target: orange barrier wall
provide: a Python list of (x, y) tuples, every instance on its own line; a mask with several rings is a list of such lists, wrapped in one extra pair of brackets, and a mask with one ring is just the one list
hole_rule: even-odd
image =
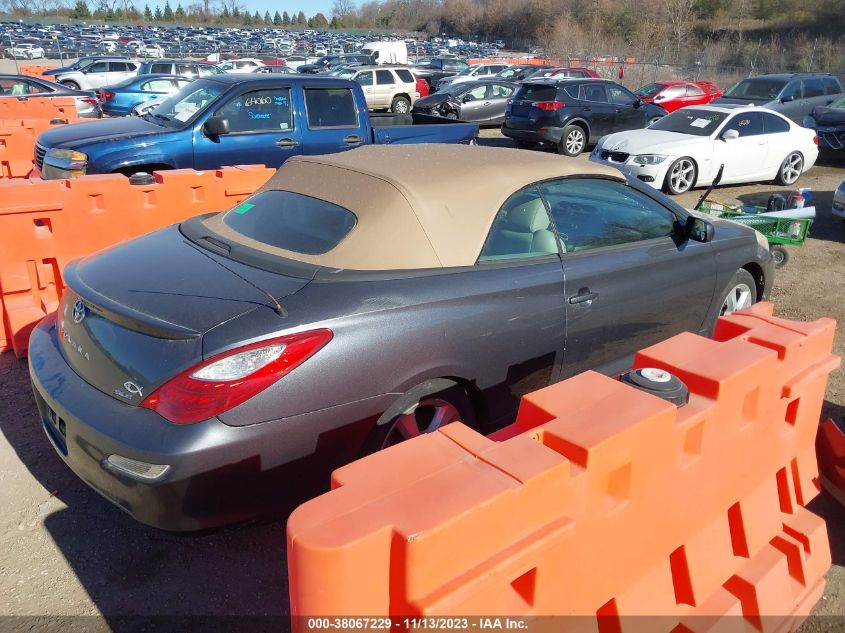
[(829, 418), (819, 428), (816, 444), (821, 486), (841, 504), (845, 505), (845, 433)]
[[(685, 333), (637, 353), (634, 366), (663, 368), (682, 378), (690, 390), (689, 404), (680, 407), (591, 371), (523, 397), (516, 424), (488, 438), (457, 422), (341, 468), (333, 473), (333, 491), (301, 505), (289, 518), (287, 532), (291, 616), (480, 615), (579, 615), (578, 631), (669, 631), (683, 623), (686, 631), (723, 630), (711, 616), (743, 616), (723, 621), (732, 630), (784, 631), (795, 627), (821, 596), (831, 559), (824, 521), (803, 508), (816, 494), (814, 440), (828, 373), (840, 363), (831, 353), (835, 324), (830, 318), (804, 324), (771, 317), (771, 304), (761, 304), (743, 313), (720, 319), (713, 340)], [(293, 625), (303, 631), (306, 622), (294, 616)]]
[(199, 214), (225, 209), (242, 200), (266, 182), (276, 170), (260, 166), (242, 166), (204, 172), (189, 170), (162, 171), (154, 174), (156, 182), (150, 185), (131, 185), (125, 176), (116, 174), (87, 176), (79, 179), (57, 181), (29, 180), (9, 180), (0, 185), (0, 305), (3, 327), (0, 331), (0, 351), (11, 349), (20, 357), (26, 355), (30, 330), (39, 320), (56, 308), (63, 289), (62, 270), (71, 260)]
[(56, 67), (53, 66), (34, 65), (20, 65), (19, 68), (19, 74), (29, 76), (41, 77), (44, 70), (49, 70)]
[(56, 97), (52, 98), (34, 97), (20, 97), (16, 98), (0, 98), (0, 119), (30, 119), (77, 118), (76, 103), (74, 97)]
[(62, 114), (54, 119), (43, 118), (7, 119), (0, 119), (0, 178), (4, 179), (13, 178), (27, 178), (34, 168), (34, 152), (35, 144), (40, 133), (58, 124), (50, 122), (59, 120), (65, 123), (76, 123), (90, 121), (94, 119), (84, 119), (66, 118)]

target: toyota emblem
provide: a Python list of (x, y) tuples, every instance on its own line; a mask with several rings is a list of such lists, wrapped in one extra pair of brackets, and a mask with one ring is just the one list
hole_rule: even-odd
[(84, 304), (80, 299), (74, 302), (71, 315), (74, 323), (78, 324), (82, 322), (86, 315), (86, 308)]

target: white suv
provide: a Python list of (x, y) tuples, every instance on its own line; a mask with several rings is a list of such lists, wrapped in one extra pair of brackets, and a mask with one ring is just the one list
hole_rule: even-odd
[(28, 59), (43, 58), (45, 54), (44, 48), (31, 43), (20, 43), (14, 45), (8, 50), (12, 58), (23, 58)]
[(257, 59), (243, 58), (245, 59), (230, 60), (217, 64), (218, 68), (225, 73), (248, 73), (255, 72), (256, 69), (265, 65), (261, 60)]
[(353, 67), (338, 73), (340, 77), (357, 81), (361, 86), (364, 93), (367, 106), (369, 110), (389, 110), (395, 113), (409, 113), (413, 104), (419, 97), (415, 78), (408, 68), (400, 67), (386, 67), (383, 65), (377, 66)]
[(64, 85), (73, 89), (94, 90), (110, 85), (116, 84), (137, 74), (140, 63), (128, 60), (112, 60), (97, 61), (80, 70), (71, 71), (57, 75), (55, 79), (57, 83)]

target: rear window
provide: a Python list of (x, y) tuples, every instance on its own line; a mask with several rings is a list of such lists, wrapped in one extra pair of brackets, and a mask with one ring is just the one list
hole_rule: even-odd
[(822, 79), (825, 89), (825, 94), (830, 95), (838, 94), (842, 92), (842, 90), (836, 78), (832, 77), (823, 77)]
[(357, 223), (357, 217), (349, 210), (323, 200), (287, 191), (266, 191), (255, 195), (227, 212), (223, 219), (224, 224), (245, 237), (269, 246), (305, 255), (322, 255), (333, 249), (347, 236)]
[(557, 86), (546, 84), (524, 84), (517, 92), (515, 96), (515, 100), (546, 101), (555, 101), (557, 93)]

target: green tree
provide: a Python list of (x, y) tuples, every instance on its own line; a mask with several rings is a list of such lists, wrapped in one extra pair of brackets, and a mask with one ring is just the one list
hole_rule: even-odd
[(290, 26), (291, 22), (291, 19), (287, 11), (283, 11), (282, 21), (282, 25), (285, 26)]
[(273, 22), (271, 17), (269, 11), (265, 11), (265, 13), (263, 19), (264, 25), (269, 26), (271, 26)]
[(122, 20), (126, 17), (122, 8), (118, 7), (113, 11), (113, 15), (114, 19), (118, 21)]
[(319, 12), (315, 15), (314, 15), (311, 21), (313, 21), (313, 28), (321, 29), (325, 29), (329, 27), (329, 22), (325, 15), (321, 12)]
[(296, 20), (296, 24), (301, 25), (306, 25), (307, 23), (306, 17), (303, 11), (299, 10)]
[(177, 8), (175, 12), (175, 17), (177, 21), (184, 21), (186, 18), (186, 13), (181, 4), (181, 3), (177, 5)]
[(245, 26), (250, 26), (253, 24), (253, 20), (251, 16), (247, 10), (243, 14), (242, 25)]
[(231, 12), (232, 17), (236, 19), (240, 17), (241, 17), (241, 13), (240, 8), (236, 5), (234, 5)]
[(333, 16), (329, 26), (330, 26), (331, 29), (336, 30), (340, 28), (340, 26), (338, 20), (336, 16)]
[(283, 22), (282, 17), (277, 10), (273, 17), (273, 25), (276, 26), (282, 26)]
[(252, 16), (254, 24), (259, 26), (261, 25), (263, 21), (261, 16), (257, 10), (256, 10)]
[(71, 13), (71, 17), (75, 19), (85, 19), (90, 17), (90, 11), (88, 6), (85, 0), (78, 0), (74, 6)]
[(144, 19), (147, 21), (152, 21), (153, 19), (153, 15), (151, 10), (148, 4), (146, 4), (144, 10)]
[(163, 19), (168, 22), (173, 21), (173, 11), (169, 3), (169, 0), (166, 1), (163, 13)]
[(230, 19), (230, 12), (227, 6), (224, 6), (220, 17), (221, 21), (226, 22)]
[(108, 20), (113, 20), (115, 19), (114, 10), (110, 7), (108, 7), (105, 13), (105, 19)]
[(162, 10), (160, 6), (157, 6), (155, 11), (154, 14), (154, 19), (157, 21), (161, 21), (163, 17), (163, 15)]

